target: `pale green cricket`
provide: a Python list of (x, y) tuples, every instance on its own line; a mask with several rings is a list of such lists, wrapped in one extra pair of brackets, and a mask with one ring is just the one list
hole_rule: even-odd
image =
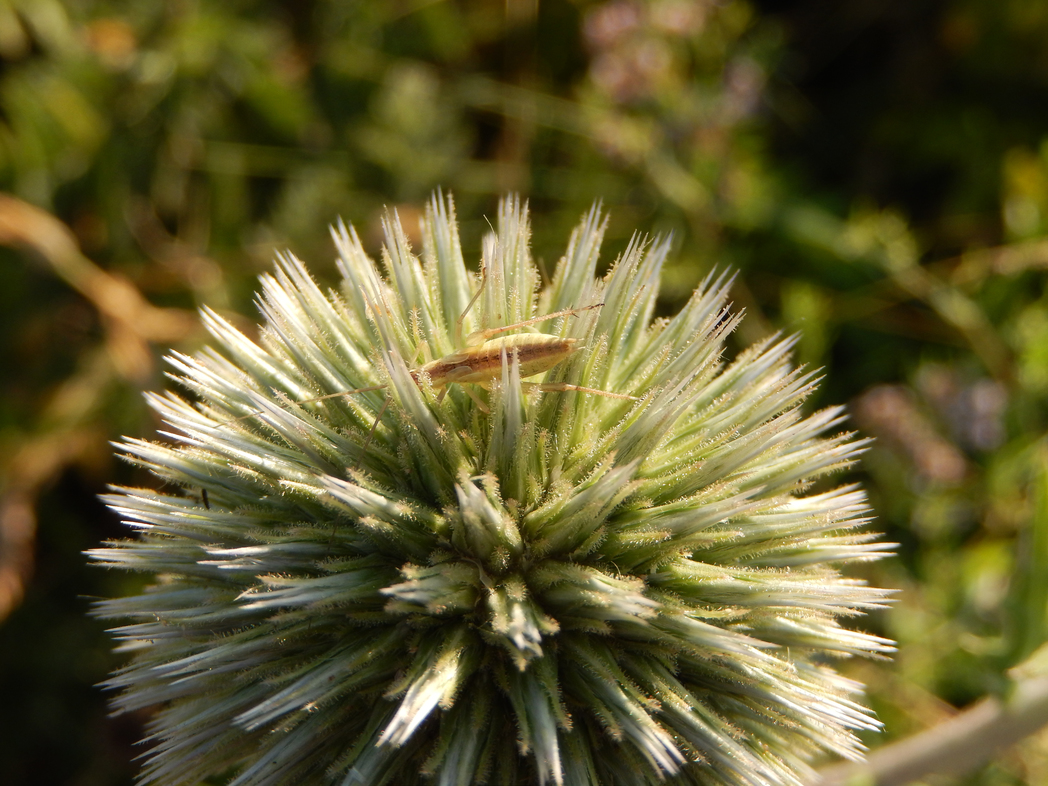
[[(503, 364), (514, 358), (518, 365), (520, 378), (525, 379), (548, 371), (567, 359), (578, 350), (581, 339), (563, 337), (542, 333), (518, 333), (499, 335), (528, 327), (534, 324), (602, 307), (602, 303), (550, 313), (501, 327), (484, 329), (469, 334), (463, 343), (461, 336), (463, 321), (482, 292), (486, 281), (485, 270), (481, 270), (481, 285), (456, 321), (455, 342), (465, 347), (408, 372), (418, 385), (424, 375), (435, 390), (439, 390), (436, 403), (442, 402), (450, 384), (459, 384), (483, 412), (489, 412), (487, 405), (466, 385), (474, 385), (488, 389), (502, 377)], [(551, 392), (578, 392), (625, 400), (638, 400), (636, 396), (623, 394), (566, 383), (523, 383), (530, 389)], [(345, 396), (385, 389), (387, 384), (342, 391), (299, 401), (304, 404)], [(369, 434), (369, 442), (389, 402), (387, 398)], [(235, 419), (231, 422), (256, 416), (255, 412)]]
[[(545, 333), (517, 333), (509, 335), (497, 335), (556, 318), (574, 315), (583, 311), (599, 308), (603, 303), (551, 313), (502, 327), (477, 331), (466, 337), (466, 347), (409, 372), (418, 384), (420, 375), (425, 374), (433, 386), (441, 390), (436, 401), (441, 402), (449, 384), (470, 384), (487, 388), (502, 375), (503, 364), (509, 359), (515, 358), (518, 364), (520, 377), (524, 379), (540, 374), (553, 368), (578, 351), (581, 339), (565, 338)], [(633, 396), (565, 383), (527, 383), (530, 388), (546, 391), (574, 391), (627, 400), (636, 400)], [(460, 334), (460, 324), (479, 294), (478, 291), (458, 321), (456, 335)], [(463, 388), (485, 412), (487, 407), (467, 388)]]

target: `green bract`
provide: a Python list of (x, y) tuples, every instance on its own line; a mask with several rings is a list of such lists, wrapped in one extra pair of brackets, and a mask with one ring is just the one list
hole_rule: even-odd
[[(861, 446), (847, 435), (819, 436), (842, 421), (839, 409), (802, 414), (814, 375), (789, 367), (790, 339), (771, 339), (724, 364), (723, 341), (739, 319), (728, 312), (726, 276), (709, 278), (675, 318), (653, 319), (666, 243), (634, 241), (602, 280), (595, 277), (604, 222), (595, 208), (575, 231), (551, 283), (544, 287), (530, 258), (527, 216), (515, 198), (501, 204), (497, 232), (484, 241), (485, 285), (458, 332), (455, 326), (481, 282), (463, 263), (451, 201), (436, 197), (426, 212), (420, 261), (395, 217), (387, 222), (382, 271), (367, 256), (354, 232), (338, 228), (342, 290), (325, 294), (290, 255), (262, 282), (265, 325), (256, 344), (212, 311), (203, 316), (222, 350), (170, 358), (197, 404), (171, 394), (151, 397), (175, 445), (128, 439), (125, 452), (184, 495), (125, 488), (106, 499), (140, 534), (91, 553), (102, 564), (158, 574), (157, 584), (138, 596), (102, 602), (101, 616), (134, 620), (114, 631), (133, 658), (111, 681), (120, 711), (159, 705), (143, 780), (178, 785), (223, 772), (236, 784), (648, 784), (799, 784), (810, 774), (807, 761), (820, 750), (854, 758), (862, 748), (850, 730), (878, 725), (851, 697), (860, 687), (829, 669), (827, 658), (888, 652), (890, 642), (840, 627), (838, 619), (884, 604), (886, 592), (840, 576), (837, 565), (882, 556), (885, 547), (858, 531), (867, 509), (854, 486), (811, 493), (812, 481), (853, 461)], [(450, 384), (443, 399), (419, 366), (458, 350), (455, 336), (601, 302), (602, 306), (536, 325), (542, 332), (580, 339), (580, 350), (545, 374), (545, 380), (632, 395), (638, 400), (525, 388), (515, 359), (507, 355), (489, 390)]]

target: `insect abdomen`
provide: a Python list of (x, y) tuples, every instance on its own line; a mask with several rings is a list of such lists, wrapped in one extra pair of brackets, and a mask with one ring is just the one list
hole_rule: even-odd
[(463, 350), (428, 364), (422, 369), (429, 375), (434, 387), (442, 387), (450, 383), (489, 384), (501, 375), (503, 353), (509, 358), (516, 356), (522, 378), (526, 378), (543, 372), (555, 366), (573, 353), (578, 339), (562, 338), (545, 334), (516, 334), (491, 339), (478, 346)]

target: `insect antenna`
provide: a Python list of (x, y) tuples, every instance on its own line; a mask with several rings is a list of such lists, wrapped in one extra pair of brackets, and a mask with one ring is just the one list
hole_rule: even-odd
[[(363, 393), (372, 392), (385, 389), (388, 385), (377, 385), (332, 393), (292, 402), (297, 405), (314, 403), (335, 398)], [(217, 424), (217, 427), (220, 428), (252, 418), (266, 413), (264, 409), (255, 409), (247, 414), (226, 420)], [(278, 404), (277, 406), (288, 411), (290, 406)]]
[(480, 285), (477, 291), (472, 297), (456, 321), (455, 330), (455, 348), (462, 347), (462, 329), (463, 321), (482, 293), (485, 287), (487, 279), (486, 270), (486, 264), (482, 263), (480, 270)]
[[(379, 423), (390, 405), (390, 398), (387, 394), (381, 407), (375, 418), (361, 447), (356, 461), (351, 465), (355, 469), (359, 467), (376, 433)], [(357, 394), (387, 389), (388, 385), (378, 385), (337, 392), (298, 401), (290, 402), (298, 405), (312, 403)], [(220, 428), (264, 414), (265, 410), (257, 409), (249, 413), (227, 420), (216, 426)], [(209, 509), (207, 491), (203, 489), (203, 499), (205, 504)], [(290, 406), (278, 404), (280, 408), (288, 410)]]

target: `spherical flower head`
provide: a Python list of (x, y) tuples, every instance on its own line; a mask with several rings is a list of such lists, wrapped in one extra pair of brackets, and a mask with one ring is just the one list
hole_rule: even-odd
[(855, 758), (862, 749), (852, 731), (878, 725), (854, 698), (859, 687), (830, 668), (832, 658), (885, 653), (890, 642), (840, 626), (839, 620), (885, 603), (886, 593), (840, 575), (841, 564), (880, 557), (886, 549), (860, 530), (867, 510), (860, 489), (812, 484), (853, 461), (862, 446), (847, 434), (827, 435), (842, 421), (839, 409), (802, 413), (814, 376), (790, 366), (791, 339), (773, 338), (725, 362), (723, 341), (739, 320), (728, 310), (726, 276), (709, 277), (675, 318), (653, 318), (667, 243), (635, 240), (602, 279), (595, 276), (605, 221), (596, 207), (583, 219), (547, 286), (530, 258), (527, 212), (514, 197), (501, 203), (496, 230), (483, 241), (480, 275), (464, 265), (451, 200), (436, 196), (425, 214), (419, 259), (394, 215), (386, 220), (382, 266), (369, 258), (353, 230), (336, 230), (342, 290), (324, 293), (290, 254), (262, 281), (264, 325), (255, 343), (210, 310), (203, 316), (220, 349), (169, 358), (193, 402), (171, 393), (149, 399), (170, 427), (171, 445), (127, 439), (124, 452), (180, 493), (121, 488), (106, 500), (139, 534), (91, 553), (102, 564), (157, 574), (156, 583), (140, 595), (100, 603), (98, 614), (132, 621), (114, 630), (131, 662), (111, 679), (118, 710), (156, 709), (142, 779), (157, 784), (191, 784), (212, 775), (234, 784), (521, 784), (593, 786), (652, 784), (802, 784), (819, 751)]

